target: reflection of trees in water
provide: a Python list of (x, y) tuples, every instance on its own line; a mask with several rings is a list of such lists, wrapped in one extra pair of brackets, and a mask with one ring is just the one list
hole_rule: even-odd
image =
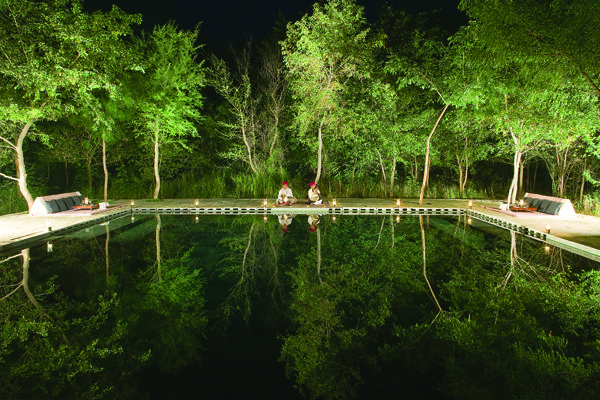
[[(137, 371), (152, 364), (162, 369), (172, 371), (199, 359), (207, 320), (204, 310), (204, 280), (201, 267), (190, 256), (194, 248), (180, 252), (182, 244), (174, 244), (177, 236), (186, 237), (185, 227), (161, 237), (161, 229), (158, 223), (149, 238), (141, 237), (135, 244), (121, 229), (111, 234), (108, 224), (104, 227), (105, 235), (86, 240), (64, 240), (54, 243), (54, 253), (40, 253), (40, 249), (32, 249), (33, 260), (20, 254), (0, 264), (0, 316), (6, 324), (0, 333), (0, 359), (4, 360), (0, 379), (0, 398), (138, 398), (145, 390), (139, 387)], [(166, 240), (166, 257), (157, 268), (156, 245)], [(150, 252), (149, 262), (140, 262)]]
[(232, 322), (235, 315), (239, 313), (244, 321), (248, 323), (253, 313), (253, 308), (261, 304), (261, 310), (260, 317), (265, 318), (269, 323), (276, 324), (281, 320), (282, 307), (285, 301), (285, 272), (288, 267), (285, 263), (288, 258), (280, 256), (280, 252), (283, 256), (290, 248), (282, 249), (284, 235), (277, 225), (258, 222), (258, 216), (239, 216), (234, 221), (235, 231), (231, 230), (228, 235), (220, 240), (220, 246), (226, 249), (226, 254), (220, 263), (218, 272), (220, 279), (231, 285), (228, 295), (220, 302), (217, 312), (221, 330), (225, 328)]
[[(458, 399), (483, 398), (596, 398), (600, 392), (597, 372), (600, 368), (600, 347), (598, 343), (600, 308), (600, 273), (588, 271), (578, 276), (570, 275), (560, 265), (549, 262), (550, 258), (539, 245), (516, 235), (511, 237), (510, 245), (494, 248), (490, 243), (494, 238), (463, 225), (461, 230), (434, 217), (426, 225), (420, 217), (420, 236), (413, 223), (396, 224), (383, 232), (377, 220), (345, 218), (325, 229), (321, 273), (317, 274), (314, 253), (299, 257), (298, 268), (292, 272), (293, 289), (291, 306), (294, 329), (284, 340), (281, 357), (299, 387), (317, 398), (353, 398), (394, 387), (402, 394), (425, 396), (437, 387), (441, 395)], [(393, 246), (377, 246), (384, 235), (394, 236)], [(455, 242), (453, 235), (464, 237), (467, 243)], [(433, 298), (435, 307), (428, 306), (427, 294)]]
[[(21, 270), (22, 276), (18, 284), (1, 287), (4, 292), (0, 304), (0, 316), (5, 323), (0, 333), (0, 357), (3, 361), (2, 372), (0, 376), (0, 394), (2, 398), (105, 398), (118, 397), (117, 391), (128, 386), (131, 382), (124, 379), (123, 371), (135, 372), (143, 357), (135, 359), (133, 353), (126, 356), (123, 351), (126, 329), (123, 323), (112, 318), (111, 314), (117, 305), (116, 297), (106, 298), (101, 296), (86, 303), (76, 303), (65, 297), (56, 285), (54, 276), (42, 281), (32, 281), (30, 249), (24, 249), (20, 256), (0, 265), (2, 282), (14, 281), (17, 277), (16, 271)], [(110, 366), (116, 374), (108, 376), (102, 372)], [(20, 269), (17, 264), (20, 257), (22, 264)], [(17, 290), (23, 287), (23, 293)]]

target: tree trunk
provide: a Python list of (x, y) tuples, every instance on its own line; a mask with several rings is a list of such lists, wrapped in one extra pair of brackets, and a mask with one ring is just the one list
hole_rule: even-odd
[(464, 179), (462, 183), (462, 190), (463, 194), (466, 188), (466, 184), (468, 180), (469, 172), (469, 167), (468, 158), (466, 161), (465, 170)]
[(457, 159), (457, 163), (459, 171), (459, 193), (462, 198), (463, 192), (463, 183), (462, 185), (463, 179), (463, 169), (460, 157), (457, 153), (456, 157)]
[(269, 157), (272, 157), (274, 149), (275, 146), (277, 141), (278, 135), (278, 130), (279, 120), (278, 116), (275, 116), (274, 119), (274, 128), (275, 132), (270, 148), (269, 153)]
[(27, 202), (28, 208), (30, 210), (33, 204), (34, 200), (28, 188), (27, 183), (27, 176), (25, 166), (23, 150), (23, 144), (26, 137), (28, 133), (31, 123), (27, 122), (21, 131), (18, 137), (16, 147), (17, 177), (18, 185), (21, 193)]
[(154, 167), (155, 183), (155, 187), (153, 195), (153, 199), (158, 199), (159, 194), (160, 190), (160, 186), (159, 163), (159, 134), (158, 127), (155, 128), (154, 153)]
[(107, 201), (108, 181), (108, 174), (106, 158), (106, 143), (104, 139), (102, 141), (102, 154), (103, 162), (104, 180), (104, 184), (103, 197), (105, 204)]
[(252, 155), (251, 147), (247, 137), (246, 132), (245, 122), (242, 121), (242, 134), (243, 140), (247, 150), (248, 156), (248, 161), (251, 168), (251, 169), (255, 175), (258, 175), (258, 171), (254, 163)]
[(426, 144), (426, 155), (424, 171), (423, 183), (421, 189), (419, 200), (419, 204), (423, 203), (425, 189), (428, 184), (429, 174), (429, 165), (430, 161), (429, 159), (430, 149), (430, 145), (431, 139), (439, 123), (446, 111), (450, 104), (446, 104), (436, 122), (430, 134), (427, 139)]
[(515, 153), (513, 163), (513, 178), (510, 186), (509, 193), (506, 201), (510, 204), (516, 203), (517, 190), (519, 171), (519, 167), (521, 160), (522, 153), (519, 148), (520, 144), (518, 139), (511, 128), (510, 130), (512, 138), (515, 144)]
[(390, 196), (391, 198), (394, 194), (394, 182), (395, 178), (396, 168), (397, 161), (395, 157), (393, 158), (392, 169), (390, 175)]
[(522, 158), (521, 159), (519, 162), (519, 182), (518, 189), (519, 187), (518, 194), (519, 196), (523, 194), (523, 182), (524, 168), (524, 164)]
[(382, 157), (379, 151), (378, 151), (380, 167), (382, 172), (382, 177), (385, 185), (386, 182), (387, 184), (387, 178), (385, 173), (385, 169), (383, 163)]
[(317, 174), (314, 182), (318, 184), (318, 182), (320, 178), (322, 166), (322, 150), (323, 146), (322, 133), (323, 121), (321, 121), (321, 122), (318, 129), (318, 157)]

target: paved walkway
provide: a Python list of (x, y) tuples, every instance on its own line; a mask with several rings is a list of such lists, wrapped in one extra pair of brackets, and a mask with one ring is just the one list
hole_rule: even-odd
[[(567, 249), (574, 248), (578, 253), (600, 261), (600, 218), (582, 215), (575, 218), (566, 219), (548, 215), (523, 215), (513, 216), (484, 208), (484, 206), (497, 206), (499, 201), (487, 201), (475, 200), (472, 209), (469, 209), (467, 200), (448, 200), (426, 199), (421, 206), (416, 199), (402, 200), (400, 210), (396, 209), (396, 199), (338, 199), (334, 210), (330, 209), (333, 200), (329, 199), (330, 207), (311, 207), (301, 204), (291, 207), (272, 207), (273, 199), (268, 199), (268, 206), (265, 211), (262, 199), (199, 199), (197, 206), (194, 199), (169, 199), (158, 202), (134, 200), (134, 212), (236, 213), (242, 210), (247, 213), (263, 213), (276, 214), (284, 212), (303, 213), (328, 213), (351, 214), (361, 209), (370, 213), (401, 212), (418, 214), (424, 211), (430, 213), (439, 211), (442, 215), (449, 210), (467, 210), (473, 218), (490, 218), (498, 225), (527, 230), (545, 233), (544, 238), (548, 243)], [(53, 214), (45, 216), (31, 216), (24, 213), (0, 216), (0, 253), (5, 254), (26, 244), (43, 242), (53, 236), (111, 219), (117, 216), (131, 213), (130, 199), (111, 202), (115, 207), (100, 213), (83, 211)], [(551, 228), (550, 234), (545, 235), (548, 224)]]

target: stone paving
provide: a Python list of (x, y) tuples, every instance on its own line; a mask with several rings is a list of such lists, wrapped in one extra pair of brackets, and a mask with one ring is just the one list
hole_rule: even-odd
[[(31, 216), (25, 213), (5, 215), (0, 216), (0, 253), (4, 254), (30, 243), (37, 243), (45, 241), (50, 237), (102, 222), (120, 215), (128, 215), (131, 211), (130, 200), (119, 200), (110, 202), (111, 208), (102, 212), (76, 211), (40, 216)], [(576, 247), (583, 256), (590, 252), (590, 258), (600, 260), (600, 218), (583, 215), (570, 219), (547, 215), (510, 215), (487, 209), (483, 206), (495, 207), (500, 202), (488, 200), (474, 200), (472, 208), (474, 214), (487, 215), (504, 222), (545, 233), (549, 224), (551, 228), (550, 234), (546, 234), (546, 241), (563, 248)], [(196, 208), (200, 210), (233, 209), (230, 213), (235, 213), (237, 208), (250, 209), (263, 209), (263, 199), (199, 199), (197, 207), (194, 199), (168, 199), (158, 202), (134, 200), (134, 212), (164, 212), (181, 209), (185, 212), (195, 212)], [(425, 199), (423, 204), (419, 205), (417, 199), (402, 199), (400, 208), (413, 211), (437, 209), (469, 209), (467, 200)], [(353, 199), (337, 199), (336, 212), (343, 213), (357, 208), (380, 209), (396, 208), (396, 199)], [(309, 206), (298, 204), (291, 207), (272, 207), (275, 199), (269, 199), (266, 211), (270, 214), (277, 214), (283, 212), (292, 212), (296, 214), (330, 213), (330, 206)], [(333, 199), (328, 200), (331, 207)]]

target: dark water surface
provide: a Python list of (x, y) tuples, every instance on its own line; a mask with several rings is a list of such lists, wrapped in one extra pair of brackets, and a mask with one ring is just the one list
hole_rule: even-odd
[(137, 215), (90, 228), (26, 250), (0, 262), (0, 315), (4, 322), (0, 339), (0, 399), (210, 399), (233, 398), (278, 399), (330, 398), (489, 399), (600, 399), (600, 276), (597, 263), (483, 223), (453, 217), (337, 216), (290, 216), (286, 232), (283, 218), (255, 216), (181, 216)]

